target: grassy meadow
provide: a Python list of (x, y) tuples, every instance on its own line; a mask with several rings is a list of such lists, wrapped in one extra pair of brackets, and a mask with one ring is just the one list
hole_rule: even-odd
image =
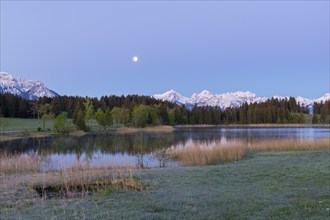
[[(5, 124), (1, 123), (0, 130), (1, 128), (0, 132), (11, 131), (20, 131), (24, 130), (31, 131), (37, 131), (38, 127), (42, 128), (43, 127), (43, 123), (42, 120), (26, 118), (3, 118), (6, 122)], [(45, 124), (45, 129), (53, 129), (53, 121), (51, 120), (47, 120), (47, 121)]]
[[(95, 170), (86, 168), (77, 168), (61, 172), (49, 172), (43, 173), (32, 169), (28, 173), (2, 172), (0, 178), (0, 219), (328, 219), (330, 215), (330, 190), (329, 182), (330, 176), (329, 151), (321, 151), (266, 152), (260, 153), (251, 153), (243, 160), (222, 164), (206, 166), (190, 166), (137, 170), (127, 169), (123, 171), (108, 169)], [(122, 177), (134, 180), (133, 185), (141, 186), (141, 190), (136, 190), (129, 187), (121, 187), (111, 186), (84, 197), (71, 196), (64, 198), (44, 198), (39, 196), (38, 192), (33, 188), (36, 183), (53, 183), (64, 182), (68, 189), (71, 183), (94, 181), (110, 177), (114, 180), (118, 179), (124, 182)]]

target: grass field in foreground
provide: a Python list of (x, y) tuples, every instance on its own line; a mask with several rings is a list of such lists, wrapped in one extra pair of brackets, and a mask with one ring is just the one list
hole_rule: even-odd
[[(27, 184), (16, 184), (16, 191), (6, 192), (0, 189), (0, 195), (6, 193), (12, 194), (10, 201), (0, 200), (0, 219), (328, 219), (330, 215), (330, 151), (319, 151), (271, 152), (250, 154), (247, 158), (236, 163), (228, 163), (210, 166), (176, 167), (153, 169), (138, 171), (134, 174), (148, 188), (141, 192), (125, 190), (116, 190), (81, 198), (61, 199), (51, 199), (47, 200), (36, 197)], [(0, 176), (0, 183), (8, 177), (15, 185), (15, 179), (19, 178), (19, 174), (10, 176)]]

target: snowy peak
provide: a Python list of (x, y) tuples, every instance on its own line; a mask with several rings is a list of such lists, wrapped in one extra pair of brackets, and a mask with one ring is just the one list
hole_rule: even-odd
[(326, 93), (326, 94), (314, 100), (314, 101), (318, 103), (328, 101), (326, 100), (330, 100), (330, 93)]
[(204, 90), (198, 94), (194, 93), (189, 100), (189, 103), (200, 105), (207, 105), (207, 103), (211, 101), (211, 100), (215, 98), (215, 95), (210, 92), (206, 90)]
[[(163, 94), (157, 94), (153, 96), (154, 98), (179, 104), (184, 104), (190, 106), (196, 105), (201, 106), (219, 106), (223, 109), (230, 107), (238, 107), (245, 103), (251, 104), (252, 103), (257, 103), (264, 102), (270, 98), (266, 97), (260, 97), (253, 93), (249, 91), (244, 92), (240, 91), (230, 93), (214, 94), (206, 90), (199, 93), (195, 93), (189, 98), (183, 96), (173, 90), (168, 91)], [(301, 97), (296, 97), (296, 101), (301, 104), (302, 104), (311, 108), (314, 102), (319, 102), (323, 101), (330, 100), (330, 93), (328, 93), (323, 96), (317, 99), (308, 99)], [(289, 97), (279, 96), (273, 96), (273, 98), (282, 99), (289, 99)]]
[(179, 104), (186, 104), (188, 100), (189, 99), (185, 97), (180, 94), (174, 90), (170, 90), (162, 94), (156, 94), (155, 93), (154, 98), (164, 101), (167, 101)]
[[(311, 105), (315, 102), (317, 103), (324, 102), (330, 100), (330, 93), (326, 93), (326, 94), (318, 98), (312, 99), (305, 98), (300, 96), (295, 97), (297, 103), (304, 104), (305, 106), (310, 105)], [(281, 100), (285, 99), (289, 99), (291, 97), (287, 96), (273, 96), (272, 98)]]
[(195, 105), (202, 106), (219, 106), (222, 108), (233, 107), (237, 107), (241, 105), (246, 102), (248, 103), (259, 102), (267, 100), (267, 98), (263, 97), (258, 97), (253, 93), (248, 91), (246, 92), (242, 92), (240, 91), (232, 93), (214, 94), (208, 91), (209, 90), (204, 90), (199, 93), (195, 93), (189, 98), (185, 97), (173, 90), (168, 91), (162, 94), (157, 94), (152, 97), (160, 100), (167, 101), (179, 104), (183, 104), (191, 106)]
[(4, 72), (0, 72), (0, 93), (10, 93), (16, 95), (22, 96), (23, 98), (30, 99), (36, 99), (42, 97), (54, 97), (59, 95), (55, 92), (47, 88), (41, 81), (35, 80), (27, 80), (19, 78), (16, 78), (12, 75), (8, 73)]

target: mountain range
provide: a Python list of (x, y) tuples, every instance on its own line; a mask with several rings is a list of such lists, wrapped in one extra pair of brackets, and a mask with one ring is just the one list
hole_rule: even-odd
[[(159, 100), (172, 102), (181, 105), (183, 104), (190, 108), (195, 105), (200, 106), (219, 106), (223, 109), (230, 107), (239, 107), (245, 102), (249, 104), (257, 102), (258, 103), (263, 102), (269, 99), (269, 97), (262, 97), (258, 96), (254, 93), (248, 91), (244, 92), (238, 91), (219, 94), (213, 94), (205, 89), (199, 93), (194, 93), (190, 98), (183, 96), (174, 90), (170, 90), (162, 94), (156, 94), (152, 96)], [(37, 99), (41, 97), (54, 97), (60, 95), (55, 92), (47, 88), (41, 81), (35, 80), (28, 80), (17, 78), (10, 74), (5, 72), (0, 72), (0, 93), (9, 93), (21, 96), (27, 99)], [(315, 99), (308, 99), (299, 96), (295, 98), (297, 102), (306, 106), (311, 110), (314, 102), (321, 103), (319, 102), (330, 100), (330, 93), (326, 93), (325, 95)], [(289, 98), (289, 96), (273, 96), (272, 98), (282, 99)]]
[(0, 72), (0, 94), (6, 93), (10, 93), (16, 95), (18, 95), (24, 98), (32, 100), (33, 99), (37, 99), (41, 97), (54, 97), (60, 95), (55, 92), (47, 88), (41, 81), (35, 80), (27, 80), (19, 78), (16, 78), (12, 75), (8, 73), (4, 72)]
[[(269, 97), (260, 97), (253, 93), (248, 91), (244, 92), (239, 91), (235, 92), (218, 94), (213, 94), (209, 91), (205, 90), (199, 93), (194, 93), (190, 98), (183, 96), (174, 90), (170, 90), (162, 94), (155, 94), (153, 97), (159, 100), (172, 102), (181, 105), (183, 104), (189, 107), (196, 105), (199, 106), (219, 106), (223, 109), (230, 107), (237, 107), (241, 106), (245, 102), (249, 104), (252, 103), (258, 103), (263, 102), (269, 99)], [(299, 97), (295, 97), (296, 101), (302, 105), (307, 106), (311, 110), (314, 102), (321, 103), (319, 102), (330, 100), (330, 93), (326, 93), (326, 94), (318, 98), (314, 99), (309, 99), (298, 96)], [(273, 98), (282, 99), (289, 99), (289, 96), (273, 96)]]

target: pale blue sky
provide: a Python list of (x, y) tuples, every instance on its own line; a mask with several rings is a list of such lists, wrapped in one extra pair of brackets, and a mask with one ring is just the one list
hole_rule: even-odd
[[(26, 79), (39, 79), (52, 89), (63, 95), (93, 96), (131, 94), (151, 95), (173, 89), (187, 96), (205, 89), (217, 93), (249, 90), (261, 96), (283, 95), (300, 96), (311, 98), (318, 97), (329, 91), (329, 1), (205, 1), (160, 1), (156, 2), (144, 1), (69, 1), (1, 1), (1, 58), (0, 69)], [(139, 62), (135, 63), (131, 59), (136, 54), (139, 58)]]

